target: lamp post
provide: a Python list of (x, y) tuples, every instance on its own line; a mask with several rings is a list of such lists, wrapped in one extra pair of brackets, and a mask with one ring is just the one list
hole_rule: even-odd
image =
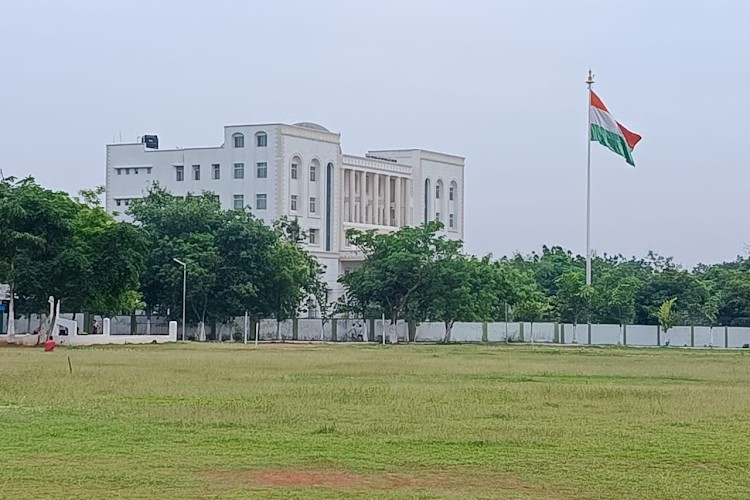
[(173, 261), (177, 263), (183, 267), (183, 287), (182, 310), (182, 341), (186, 340), (185, 339), (185, 328), (186, 306), (186, 280), (187, 264), (184, 262), (176, 258), (173, 258)]

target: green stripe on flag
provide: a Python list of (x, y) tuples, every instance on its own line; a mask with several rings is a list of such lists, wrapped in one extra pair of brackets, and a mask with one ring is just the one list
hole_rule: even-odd
[(590, 139), (599, 143), (605, 146), (617, 154), (625, 158), (626, 162), (632, 166), (635, 166), (631, 152), (623, 136), (610, 131), (596, 124), (591, 124)]

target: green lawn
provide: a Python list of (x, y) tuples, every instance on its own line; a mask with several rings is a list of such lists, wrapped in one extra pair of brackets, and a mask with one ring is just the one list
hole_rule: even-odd
[[(395, 346), (349, 345), (244, 347), (240, 346), (187, 344), (183, 345), (62, 349), (47, 355), (36, 349), (0, 348), (0, 497), (18, 499), (65, 498), (380, 498), (641, 499), (750, 498), (750, 353), (673, 349), (559, 348), (535, 346)], [(73, 373), (69, 374), (67, 357), (72, 359)]]

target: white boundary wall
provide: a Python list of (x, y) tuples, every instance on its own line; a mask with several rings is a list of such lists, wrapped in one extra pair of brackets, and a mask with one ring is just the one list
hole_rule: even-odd
[[(750, 344), (750, 327), (736, 327), (676, 326), (664, 334), (657, 325), (628, 325), (624, 328), (615, 324), (578, 324), (576, 335), (578, 345), (615, 345), (650, 346), (740, 348)], [(279, 329), (281, 339), (277, 339), (277, 322), (272, 319), (260, 320), (259, 341), (332, 341), (335, 335), (337, 342), (381, 342), (384, 325), (388, 342), (404, 342), (409, 340), (409, 324), (404, 321), (397, 321), (394, 337), (388, 319), (383, 326), (381, 319), (336, 318), (325, 322), (318, 318), (301, 318), (282, 322)], [(501, 342), (550, 343), (573, 344), (573, 325), (543, 322), (535, 323), (521, 322), (463, 323), (458, 322), (452, 327), (451, 340), (457, 343)], [(178, 340), (176, 322), (170, 322), (169, 334), (159, 335), (140, 334), (145, 330), (139, 322), (138, 335), (129, 335), (130, 316), (103, 320), (103, 335), (79, 335), (77, 322), (71, 320), (69, 315), (59, 315), (57, 324), (68, 328), (68, 336), (55, 335), (56, 342), (63, 345), (132, 344), (174, 342)], [(441, 342), (446, 334), (443, 322), (425, 322), (416, 324), (415, 342)], [(225, 324), (216, 325), (216, 329), (222, 340), (231, 340), (234, 333), (243, 331), (244, 317), (238, 317)], [(21, 345), (37, 345), (37, 335), (18, 335), (11, 342)], [(187, 333), (189, 338), (197, 338), (198, 327), (189, 324)], [(254, 340), (254, 330), (248, 330), (248, 341)], [(0, 344), (10, 341), (6, 335), (0, 335)], [(30, 324), (35, 328), (39, 323), (39, 318), (34, 317)], [(15, 320), (23, 323), (25, 330), (29, 324), (26, 318)], [(157, 323), (162, 318), (154, 318)]]

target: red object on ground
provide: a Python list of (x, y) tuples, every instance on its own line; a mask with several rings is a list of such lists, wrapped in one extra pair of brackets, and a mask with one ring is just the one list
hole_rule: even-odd
[(44, 347), (44, 352), (52, 352), (54, 349), (56, 345), (55, 341), (53, 339), (49, 339), (45, 342)]

